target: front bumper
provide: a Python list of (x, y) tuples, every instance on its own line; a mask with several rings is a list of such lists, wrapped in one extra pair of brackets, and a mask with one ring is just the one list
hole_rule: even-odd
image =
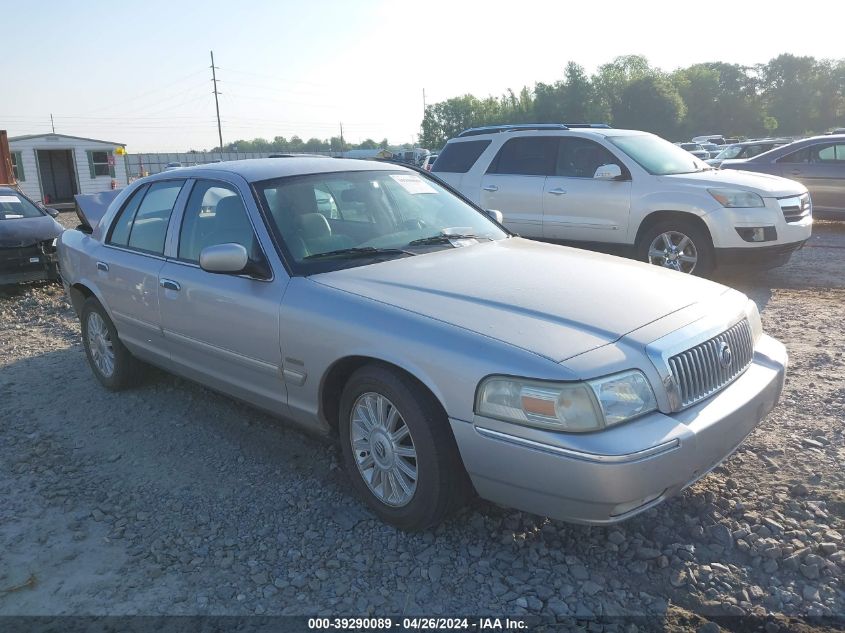
[(773, 268), (784, 265), (788, 262), (794, 252), (801, 249), (807, 241), (761, 246), (754, 248), (728, 248), (716, 249), (716, 261), (718, 267)]
[[(777, 198), (764, 198), (765, 206), (757, 208), (721, 208), (703, 216), (711, 235), (716, 252), (716, 266), (744, 265), (773, 267), (785, 264), (793, 252), (801, 247), (811, 237), (813, 218), (811, 214), (796, 221), (788, 222)], [(744, 240), (739, 231), (753, 228), (762, 228), (774, 234), (776, 238), (763, 242), (750, 242)]]
[[(787, 361), (786, 349), (778, 342), (765, 335), (758, 343), (752, 363), (740, 378), (712, 397), (683, 411), (669, 415), (656, 412), (609, 430), (583, 435), (532, 431), (530, 439), (522, 429), (477, 416), (472, 423), (451, 419), (451, 425), (466, 468), (479, 495), (493, 502), (555, 519), (588, 524), (610, 524), (629, 518), (676, 494), (706, 474), (730, 455), (776, 404), (783, 387)], [(625, 453), (600, 451), (602, 445), (611, 446), (629, 446)]]
[(34, 249), (13, 249), (20, 252), (12, 256), (9, 249), (5, 249), (4, 256), (0, 264), (0, 285), (14, 284), (31, 281), (53, 280), (59, 278), (57, 255), (53, 253), (43, 253)]

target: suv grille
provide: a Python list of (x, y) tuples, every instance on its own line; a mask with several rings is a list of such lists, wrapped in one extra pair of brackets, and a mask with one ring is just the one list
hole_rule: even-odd
[(748, 321), (744, 319), (724, 332), (692, 348), (674, 356), (669, 359), (669, 367), (679, 389), (683, 407), (689, 406), (707, 397), (725, 387), (740, 375), (751, 362), (753, 354), (753, 345), (751, 331)]
[(787, 198), (783, 198), (778, 200), (782, 210), (785, 219), (787, 223), (797, 222), (811, 214), (812, 205), (809, 194), (805, 193), (800, 196), (795, 196)]

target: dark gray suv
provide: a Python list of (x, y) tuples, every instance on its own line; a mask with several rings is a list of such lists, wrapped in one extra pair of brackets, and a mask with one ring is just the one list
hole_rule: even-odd
[(797, 180), (806, 186), (811, 195), (814, 214), (845, 220), (845, 134), (819, 136), (797, 141), (772, 150), (742, 162), (723, 163), (720, 169), (733, 169), (771, 174)]

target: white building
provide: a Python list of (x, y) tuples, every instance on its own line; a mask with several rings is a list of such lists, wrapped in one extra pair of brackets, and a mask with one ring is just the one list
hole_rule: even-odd
[(16, 178), (22, 191), (31, 198), (53, 207), (73, 207), (73, 196), (80, 193), (87, 194), (124, 187), (128, 182), (124, 157), (125, 144), (60, 134), (41, 134), (8, 138)]

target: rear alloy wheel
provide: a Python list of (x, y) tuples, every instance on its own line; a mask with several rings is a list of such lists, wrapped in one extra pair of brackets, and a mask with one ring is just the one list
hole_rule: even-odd
[(118, 338), (116, 328), (99, 302), (93, 296), (84, 302), (80, 317), (84, 349), (93, 373), (103, 386), (111, 390), (119, 390), (133, 385), (140, 381), (143, 368), (142, 363), (134, 357)]
[(471, 487), (443, 409), (427, 389), (407, 375), (386, 366), (374, 364), (362, 367), (353, 373), (344, 388), (339, 407), (339, 435), (341, 452), (352, 485), (382, 520), (404, 530), (422, 530), (440, 523), (448, 514), (462, 505)]
[(691, 223), (680, 221), (666, 221), (657, 224), (642, 235), (638, 248), (639, 258), (646, 262), (683, 273), (701, 276), (709, 273), (713, 267), (713, 248), (710, 238), (703, 230)]

